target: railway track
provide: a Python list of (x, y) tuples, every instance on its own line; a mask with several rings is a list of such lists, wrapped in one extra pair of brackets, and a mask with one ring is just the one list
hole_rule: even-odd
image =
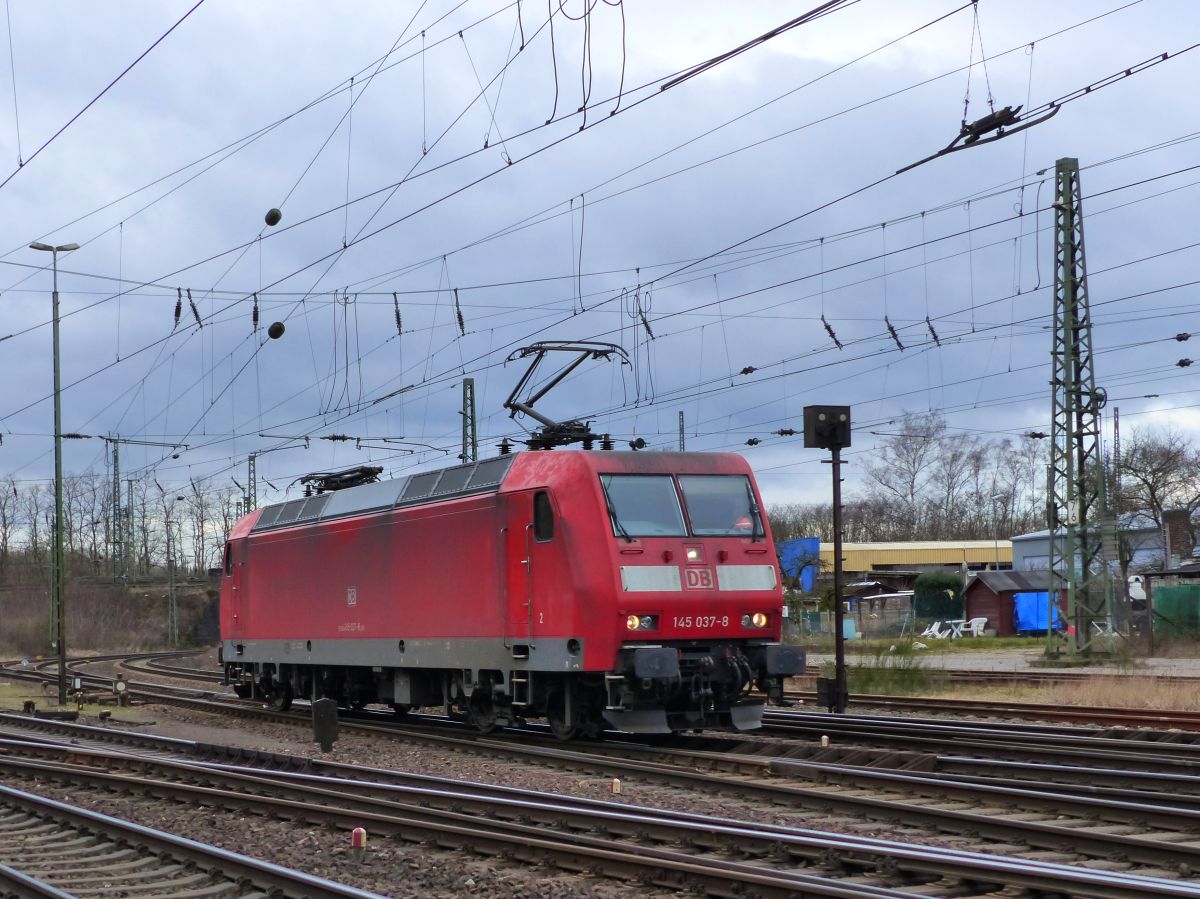
[[(1105, 796), (1096, 785), (1073, 791), (1040, 784), (1005, 784), (1001, 778), (946, 777), (922, 771), (879, 770), (855, 766), (631, 745), (590, 747), (588, 751), (450, 733), (444, 725), (397, 728), (357, 723), (352, 726), (409, 740), (425, 740), (449, 751), (473, 751), (610, 776), (651, 780), (691, 790), (715, 791), (790, 808), (822, 809), (860, 819), (899, 820), (949, 833), (980, 834), (1027, 852), (1070, 850), (1079, 859), (1101, 861), (1119, 855), (1141, 865), (1162, 870), (1200, 870), (1200, 857), (1194, 847), (1178, 845), (1198, 823), (1195, 805), (1162, 805), (1173, 784), (1157, 781), (1158, 795), (1136, 795), (1128, 789)], [(1138, 831), (1175, 834), (1170, 840), (1155, 840), (1136, 836)], [(1032, 821), (1012, 817), (1032, 815)]]
[(255, 897), (285, 896), (300, 899), (373, 899), (373, 894), (136, 824), (5, 785), (0, 785), (0, 895), (58, 897), (132, 895)]
[[(933, 698), (870, 694), (852, 694), (849, 705), (856, 707), (889, 708), (918, 711), (925, 713), (1008, 717), (1104, 726), (1123, 726), (1137, 728), (1176, 728), (1200, 731), (1200, 712), (1180, 710), (1074, 706), (998, 700), (978, 700), (943, 697)], [(816, 691), (793, 691), (786, 694), (786, 698), (811, 704), (816, 702)]]
[[(1200, 687), (1200, 676), (1136, 673), (1108, 670), (1042, 670), (1030, 669), (1017, 671), (979, 670), (948, 668), (926, 668), (926, 673), (935, 676), (943, 676), (949, 681), (960, 684), (1037, 686), (1070, 683), (1084, 683), (1097, 677), (1145, 679), (1162, 684), (1180, 684)], [(821, 676), (825, 673), (820, 665), (808, 665), (802, 678), (813, 678)], [(847, 663), (852, 666), (857, 663), (852, 656)]]
[[(933, 714), (970, 715), (1024, 719), (1140, 729), (1171, 728), (1200, 731), (1200, 712), (1165, 709), (1139, 709), (1063, 705), (997, 700), (977, 700), (946, 697), (929, 698), (873, 694), (858, 694), (851, 697), (851, 706), (896, 709)], [(80, 660), (78, 664), (85, 667), (94, 662), (119, 661), (121, 667), (136, 673), (149, 673), (169, 678), (219, 684), (223, 679), (221, 674), (211, 670), (176, 664), (176, 660), (197, 654), (193, 651), (170, 653), (148, 653), (135, 656), (103, 656)], [(1086, 682), (1092, 675), (1078, 672), (956, 672), (950, 672), (955, 681), (997, 684), (1007, 683), (1032, 684), (1058, 682)], [(788, 691), (786, 698), (811, 704), (816, 702), (816, 691)], [(1200, 678), (1153, 676), (1154, 682), (1193, 683), (1200, 689)]]
[[(155, 797), (322, 822), (346, 829), (363, 823), (375, 833), (519, 861), (547, 864), (674, 889), (686, 888), (727, 893), (750, 890), (759, 895), (866, 896), (936, 895), (983, 896), (1003, 887), (1021, 887), (1037, 896), (1055, 892), (1083, 896), (1198, 896), (1200, 888), (1171, 879), (956, 850), (729, 820), (417, 776), (292, 758), (286, 771), (262, 769), (285, 761), (278, 756), (250, 757), (253, 767), (197, 761), (214, 750), (195, 744), (129, 735), (120, 738), (138, 743), (142, 755), (82, 747), (79, 741), (111, 738), (104, 729), (87, 738), (88, 729), (41, 722), (39, 728), (64, 728), (70, 735), (70, 746), (37, 739), (5, 745), (0, 764), (10, 778), (33, 777), (69, 782), (74, 790), (131, 788)], [(150, 749), (194, 756), (184, 761), (145, 757)]]
[[(1200, 756), (1200, 743), (1166, 742), (1161, 739), (1200, 741), (1200, 735), (1121, 732), (1120, 739), (1067, 728), (871, 718), (784, 713), (770, 724), (788, 734), (785, 740), (738, 740), (715, 746), (711, 738), (686, 739), (677, 747), (630, 744), (565, 747), (534, 742), (526, 731), (520, 741), (481, 737), (442, 719), (382, 723), (380, 715), (342, 722), (345, 728), (430, 743), (449, 751), (505, 755), (528, 763), (657, 782), (694, 791), (721, 793), (793, 810), (825, 810), (859, 820), (903, 821), (911, 827), (986, 839), (1004, 851), (1032, 858), (1049, 852), (1062, 861), (1108, 864), (1116, 857), (1147, 875), (1200, 871), (1200, 849), (1192, 840), (1200, 825), (1197, 778), (1190, 774)], [(132, 690), (146, 699), (309, 726), (306, 714), (269, 712), (251, 703), (216, 702), (206, 691), (170, 691), (162, 685), (130, 682)], [(870, 766), (782, 756), (801, 746), (811, 753), (819, 746), (818, 735), (831, 735), (849, 758), (871, 751), (842, 745), (847, 741), (883, 743)], [(673, 869), (673, 886), (698, 883), (687, 870)], [(1089, 784), (1088, 771), (1103, 758), (1105, 769)], [(529, 861), (499, 844), (491, 844), (500, 855)], [(1015, 753), (1016, 759), (970, 756), (972, 750), (991, 756)], [(603, 862), (592, 860), (582, 870), (606, 870)], [(886, 884), (864, 874), (864, 884)], [(806, 871), (816, 863), (804, 855)], [(104, 679), (82, 675), (100, 685)]]

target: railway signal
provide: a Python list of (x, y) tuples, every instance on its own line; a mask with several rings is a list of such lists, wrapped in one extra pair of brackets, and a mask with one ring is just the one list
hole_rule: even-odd
[(822, 462), (832, 465), (832, 488), (834, 551), (834, 600), (835, 676), (832, 683), (827, 679), (818, 679), (818, 701), (832, 711), (840, 713), (845, 711), (848, 695), (845, 666), (844, 613), (842, 595), (842, 548), (841, 461), (840, 450), (851, 445), (851, 419), (849, 406), (813, 406), (804, 407), (803, 414), (805, 448), (829, 449), (833, 458)]

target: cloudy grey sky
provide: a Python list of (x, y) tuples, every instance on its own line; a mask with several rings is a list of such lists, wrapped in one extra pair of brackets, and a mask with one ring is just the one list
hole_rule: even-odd
[[(672, 76), (780, 25), (816, 3), (635, 2), (520, 2), (203, 3), (48, 145), (47, 141), (192, 8), (196, 0), (85, 4), (8, 2), (0, 100), (0, 264), (0, 472), (31, 482), (51, 475), (50, 256), (26, 248), (32, 240), (83, 245), (60, 260), (65, 431), (188, 444), (181, 453), (129, 446), (124, 465), (169, 483), (241, 477), (247, 454), (295, 445), (259, 459), (261, 502), (304, 472), (373, 462), (396, 474), (449, 462), (458, 451), (461, 378), (476, 378), (482, 454), (522, 430), (500, 408), (524, 367), (504, 357), (531, 340), (605, 340), (624, 346), (632, 365), (591, 363), (544, 400), (549, 415), (592, 419), (596, 430), (672, 449), (682, 410), (688, 450), (744, 450), (771, 502), (825, 496), (829, 471), (794, 438), (771, 437), (811, 402), (853, 406), (856, 453), (903, 410), (943, 410), (953, 429), (998, 436), (1048, 428), (1054, 160), (1072, 155), (1081, 161), (1098, 379), (1132, 425), (1167, 422), (1200, 431), (1194, 371), (1174, 364), (1196, 352), (1174, 335), (1198, 330), (1195, 283), (1199, 48), (1066, 104), (1053, 120), (993, 144), (950, 155), (891, 179), (885, 177), (947, 144), (967, 119), (1007, 105), (1040, 106), (1133, 65), (1200, 41), (1200, 9), (1188, 2), (981, 0), (977, 30), (969, 2), (859, 0), (674, 85)], [(104, 444), (94, 439), (67, 443), (67, 471), (105, 470)], [(287, 325), (277, 342), (264, 333), (274, 320)], [(269, 207), (283, 210), (278, 227), (263, 224)]]

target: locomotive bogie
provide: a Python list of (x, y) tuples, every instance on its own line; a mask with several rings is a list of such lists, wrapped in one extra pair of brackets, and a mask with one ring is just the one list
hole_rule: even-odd
[(759, 726), (764, 699), (782, 702), (782, 677), (803, 671), (804, 653), (779, 643), (782, 596), (773, 544), (745, 461), (731, 454), (561, 452), (520, 454), (299, 500), (257, 511), (236, 525), (227, 546), (222, 583), (222, 656), (229, 683), (280, 708), (297, 698), (333, 697), (343, 706), (437, 707), (484, 730), (544, 717), (558, 736), (597, 735), (602, 728), (661, 732), (713, 727), (747, 729)]

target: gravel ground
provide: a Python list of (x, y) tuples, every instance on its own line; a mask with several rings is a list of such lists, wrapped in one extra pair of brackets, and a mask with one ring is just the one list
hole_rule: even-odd
[[(306, 727), (220, 716), (167, 706), (146, 706), (117, 712), (133, 718), (121, 726), (153, 734), (453, 778), (724, 817), (968, 849), (980, 849), (977, 841), (890, 822), (879, 822), (803, 809), (789, 809), (766, 802), (677, 788), (629, 777), (622, 779), (620, 795), (613, 796), (611, 779), (471, 752), (451, 752), (422, 743), (343, 732), (332, 753), (320, 754)], [(231, 812), (178, 806), (151, 799), (117, 796), (91, 798), (41, 784), (35, 790), (141, 823), (391, 896), (487, 896), (610, 897), (671, 895), (643, 886), (559, 873), (553, 870), (426, 847), (381, 837), (371, 840), (367, 858), (359, 864), (349, 858), (349, 834), (330, 828), (316, 828)], [(84, 720), (93, 718), (96, 708), (85, 709)], [(992, 851), (1003, 852), (1005, 847), (991, 846)], [(199, 658), (184, 664), (202, 665)], [(125, 672), (132, 680), (145, 678)]]

